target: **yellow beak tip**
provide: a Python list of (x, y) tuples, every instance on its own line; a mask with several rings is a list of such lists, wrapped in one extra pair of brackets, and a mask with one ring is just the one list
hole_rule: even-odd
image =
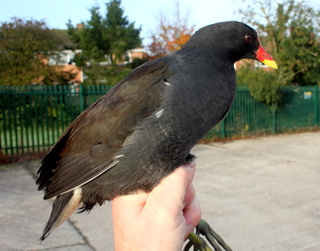
[(278, 67), (275, 61), (274, 60), (270, 60), (266, 59), (262, 61), (261, 62), (270, 67), (274, 69), (278, 69)]

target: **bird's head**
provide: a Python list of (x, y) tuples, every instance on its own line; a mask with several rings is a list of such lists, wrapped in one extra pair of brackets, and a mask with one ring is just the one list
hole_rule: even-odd
[(244, 58), (251, 59), (255, 59), (263, 63), (272, 68), (277, 69), (277, 65), (273, 58), (265, 51), (261, 44), (256, 31), (249, 26), (243, 23), (234, 21), (222, 22), (210, 25), (198, 30), (190, 40), (190, 44), (193, 46), (198, 46), (202, 49), (213, 52), (215, 56), (225, 56), (234, 62)]

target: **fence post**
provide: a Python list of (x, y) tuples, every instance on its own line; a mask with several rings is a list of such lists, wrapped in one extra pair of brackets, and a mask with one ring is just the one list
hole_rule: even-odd
[(221, 122), (221, 131), (222, 129), (221, 133), (222, 139), (225, 139), (226, 137), (225, 120), (224, 118)]
[(276, 115), (277, 110), (275, 109), (273, 109), (273, 119), (272, 117), (273, 121), (272, 120), (273, 124), (273, 128), (272, 133), (275, 134), (276, 134), (277, 130)]
[(315, 87), (314, 85), (314, 96), (313, 94), (314, 98), (314, 113), (315, 111), (314, 122), (315, 126), (318, 126), (319, 124), (319, 88), (317, 84)]
[(85, 108), (84, 107), (84, 95), (83, 86), (81, 83), (79, 86), (79, 94), (80, 108), (80, 112), (83, 112)]

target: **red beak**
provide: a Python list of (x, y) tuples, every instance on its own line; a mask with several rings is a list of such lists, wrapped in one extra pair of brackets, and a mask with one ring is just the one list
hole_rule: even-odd
[(260, 44), (258, 51), (256, 53), (256, 59), (260, 61), (266, 65), (274, 69), (278, 69), (278, 67), (276, 63), (272, 57), (267, 53), (261, 45)]

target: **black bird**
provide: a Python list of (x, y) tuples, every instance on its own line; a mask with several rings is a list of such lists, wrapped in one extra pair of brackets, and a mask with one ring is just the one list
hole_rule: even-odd
[(76, 210), (89, 211), (97, 204), (101, 205), (107, 200), (111, 200), (116, 196), (130, 193), (138, 189), (149, 191), (153, 189), (163, 177), (169, 174), (176, 168), (193, 157), (189, 152), (194, 145), (214, 126), (226, 116), (235, 97), (236, 76), (234, 66), (235, 61), (245, 58), (259, 60), (273, 68), (277, 68), (276, 63), (262, 48), (255, 30), (240, 22), (223, 22), (207, 26), (197, 31), (181, 49), (168, 56), (148, 62), (137, 68), (117, 85), (88, 108), (73, 121), (43, 160), (38, 172), (39, 176), (36, 182), (40, 191), (45, 188), (45, 200), (56, 196), (50, 218), (40, 239), (44, 239)]

